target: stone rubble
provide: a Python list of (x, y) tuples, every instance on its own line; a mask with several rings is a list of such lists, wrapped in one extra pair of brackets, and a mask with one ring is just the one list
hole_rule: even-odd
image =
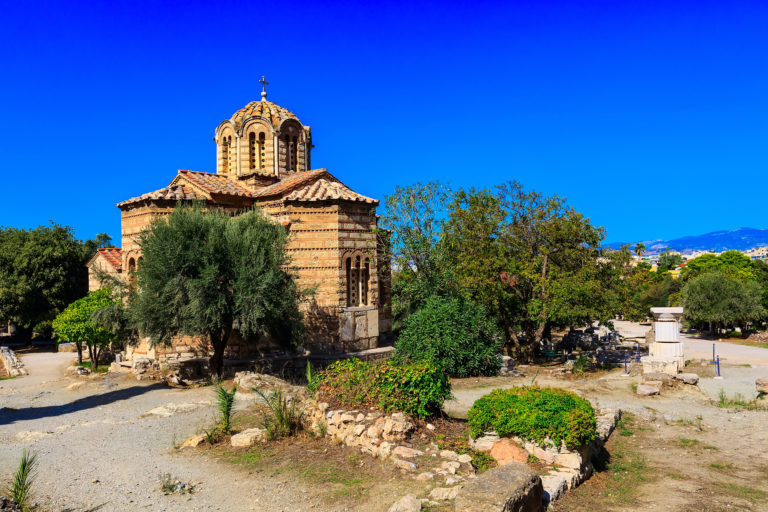
[(0, 364), (3, 364), (8, 375), (13, 377), (18, 376), (29, 375), (22, 361), (18, 358), (13, 350), (3, 345), (0, 349)]
[(242, 447), (249, 448), (257, 443), (266, 442), (267, 440), (267, 433), (264, 429), (258, 428), (250, 428), (232, 436), (231, 435), (230, 443), (232, 447)]
[(768, 377), (761, 377), (756, 379), (756, 391), (759, 393), (764, 394), (768, 394)]

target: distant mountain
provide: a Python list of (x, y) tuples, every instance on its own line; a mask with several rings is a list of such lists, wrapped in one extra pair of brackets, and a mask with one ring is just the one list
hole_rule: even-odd
[[(688, 236), (670, 240), (650, 240), (642, 241), (646, 248), (646, 254), (657, 254), (668, 248), (686, 254), (696, 251), (713, 251), (720, 252), (728, 250), (747, 250), (757, 247), (768, 246), (768, 229), (740, 228), (728, 231), (718, 231), (696, 236)], [(624, 243), (612, 243), (605, 246), (618, 249)], [(635, 243), (628, 244), (633, 247)]]

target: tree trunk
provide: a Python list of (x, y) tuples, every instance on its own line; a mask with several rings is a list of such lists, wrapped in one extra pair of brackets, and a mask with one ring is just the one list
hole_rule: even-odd
[(77, 342), (75, 345), (77, 350), (78, 356), (78, 365), (82, 366), (83, 362), (83, 348), (81, 343)]
[(216, 375), (217, 379), (221, 380), (223, 372), (223, 368), (224, 352), (228, 342), (231, 333), (231, 329), (227, 329), (222, 332), (215, 335), (210, 335), (211, 343), (213, 347), (213, 354), (209, 361), (211, 371)]

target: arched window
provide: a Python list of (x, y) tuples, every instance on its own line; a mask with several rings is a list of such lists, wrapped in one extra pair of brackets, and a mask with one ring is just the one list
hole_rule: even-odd
[(257, 154), (256, 139), (256, 134), (252, 131), (249, 135), (249, 163), (250, 161), (249, 169), (256, 169)]
[(366, 258), (363, 268), (361, 270), (361, 275), (360, 279), (361, 283), (361, 293), (360, 291), (361, 303), (363, 305), (368, 305), (368, 286), (370, 270), (370, 262), (369, 258)]
[(136, 271), (136, 262), (134, 258), (130, 258), (128, 262), (128, 273), (130, 274)]
[(347, 295), (346, 302), (348, 307), (353, 306), (352, 289), (351, 282), (352, 284), (352, 277), (351, 258), (346, 258), (345, 264), (346, 274), (346, 289)]
[(228, 173), (231, 168), (231, 136), (226, 136), (222, 138), (221, 150), (222, 152), (222, 169), (224, 173)]
[(260, 156), (260, 167), (265, 169), (265, 148), (266, 136), (264, 132), (259, 133), (258, 153)]

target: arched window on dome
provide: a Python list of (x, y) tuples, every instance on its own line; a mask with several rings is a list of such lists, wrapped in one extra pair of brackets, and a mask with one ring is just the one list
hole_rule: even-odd
[(222, 169), (223, 173), (228, 173), (232, 166), (231, 157), (232, 159), (231, 142), (231, 136), (226, 136), (222, 138), (221, 148), (222, 164)]
[(258, 148), (258, 152), (260, 163), (260, 168), (265, 168), (266, 166), (265, 162), (266, 158), (265, 146), (266, 144), (266, 134), (262, 131), (259, 135)]
[(256, 135), (253, 131), (249, 135), (249, 169), (256, 169), (257, 156)]

